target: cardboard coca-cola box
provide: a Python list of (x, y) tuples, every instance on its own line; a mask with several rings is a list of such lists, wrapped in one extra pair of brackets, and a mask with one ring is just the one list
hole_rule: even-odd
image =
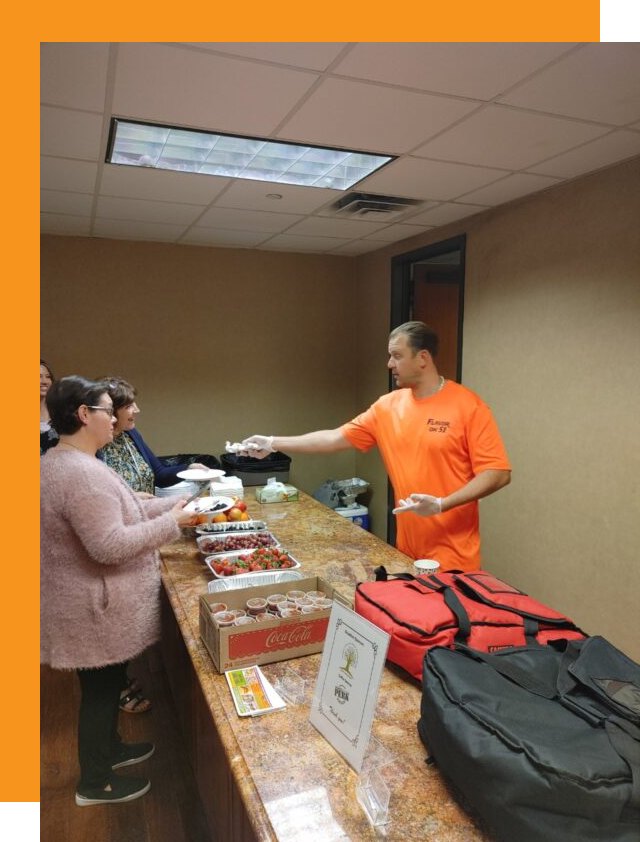
[[(200, 635), (218, 671), (222, 673), (230, 669), (255, 664), (260, 665), (303, 656), (322, 651), (329, 621), (330, 611), (324, 610), (285, 619), (274, 617), (263, 622), (241, 626), (219, 627), (214, 620), (210, 606), (222, 602), (230, 609), (245, 609), (247, 598), (266, 597), (277, 592), (282, 592), (283, 585), (265, 586), (256, 586), (201, 596), (199, 621)], [(286, 584), (286, 590), (296, 589), (306, 592), (316, 590), (323, 591), (329, 599), (339, 600), (352, 608), (352, 603), (321, 577), (309, 577)]]

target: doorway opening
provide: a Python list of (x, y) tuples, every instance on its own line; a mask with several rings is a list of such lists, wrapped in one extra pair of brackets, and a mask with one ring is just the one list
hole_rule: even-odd
[[(456, 237), (392, 258), (391, 307), (391, 330), (407, 321), (420, 320), (430, 325), (439, 336), (438, 370), (445, 378), (460, 382), (462, 373), (462, 345), (464, 306), (464, 286), (466, 235)], [(387, 541), (394, 545), (396, 535), (395, 518), (391, 513), (394, 502), (393, 490), (389, 482), (388, 490)], [(389, 378), (389, 392), (395, 387), (390, 373)]]

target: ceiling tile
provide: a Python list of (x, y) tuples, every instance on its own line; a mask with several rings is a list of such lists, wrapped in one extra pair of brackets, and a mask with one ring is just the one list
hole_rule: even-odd
[(279, 234), (266, 242), (262, 247), (266, 249), (273, 250), (311, 252), (317, 252), (324, 253), (348, 242), (346, 239), (323, 237), (312, 237), (296, 236), (285, 234)]
[(163, 201), (172, 201), (207, 206), (232, 180), (212, 175), (205, 176), (193, 173), (176, 172), (151, 168), (121, 165), (105, 164), (102, 175), (100, 190), (101, 194), (125, 198), (133, 198)]
[(636, 155), (640, 155), (640, 134), (624, 130), (619, 130), (584, 145), (531, 168), (530, 172), (570, 178), (581, 175)]
[(90, 193), (94, 191), (98, 167), (96, 163), (41, 156), (40, 177), (40, 185), (42, 189), (65, 190)]
[(359, 43), (331, 72), (338, 74), (484, 100), (491, 99), (571, 48), (574, 44), (552, 43)]
[(253, 43), (212, 42), (177, 42), (201, 48), (243, 57), (269, 61), (301, 68), (323, 71), (331, 64), (349, 42), (337, 43), (306, 42), (302, 43), (285, 42)]
[(407, 157), (390, 164), (378, 173), (366, 178), (359, 186), (360, 190), (386, 193), (421, 199), (446, 200), (456, 198), (462, 194), (496, 180), (505, 174), (502, 170), (430, 161), (419, 158)]
[(263, 232), (241, 231), (223, 230), (211, 228), (196, 228), (189, 229), (187, 234), (180, 241), (179, 243), (218, 246), (241, 247), (252, 247), (256, 246), (267, 239), (269, 235)]
[(86, 217), (65, 215), (61, 215), (50, 213), (41, 213), (40, 218), (40, 229), (43, 234), (73, 235), (80, 236), (88, 236), (90, 232), (90, 218)]
[(465, 195), (465, 200), (490, 205), (497, 205), (552, 186), (559, 183), (557, 179), (541, 176), (518, 173), (509, 176), (498, 182)]
[(422, 223), (432, 226), (440, 226), (472, 215), (486, 209), (486, 206), (479, 205), (450, 203), (444, 203), (434, 208), (410, 218), (411, 224), (416, 223)]
[(94, 235), (99, 237), (121, 239), (147, 240), (158, 241), (175, 242), (185, 230), (184, 225), (171, 225), (159, 223), (96, 218), (94, 222)]
[(430, 230), (434, 226), (428, 225), (426, 226), (397, 223), (388, 227), (383, 230), (379, 231), (367, 236), (366, 239), (384, 242), (395, 242), (412, 237)]
[(467, 114), (477, 107), (475, 103), (347, 80), (327, 78), (318, 87), (278, 132), (280, 138), (393, 154), (406, 152)]
[(149, 222), (158, 222), (167, 224), (186, 225), (191, 224), (202, 212), (202, 208), (197, 206), (166, 202), (117, 198), (101, 196), (98, 200), (96, 215), (104, 219), (127, 220), (135, 220)]
[[(276, 207), (278, 212), (307, 214), (313, 212), (344, 195), (343, 191), (309, 187), (284, 185), (250, 180), (233, 180), (230, 187), (216, 202), (216, 206), (272, 211)], [(268, 194), (278, 194), (283, 197), (279, 200), (266, 198)]]
[(311, 72), (285, 69), (202, 52), (155, 44), (120, 44), (114, 93), (113, 110), (116, 115), (213, 130), (263, 135), (270, 134), (318, 77)]
[(363, 237), (385, 227), (385, 223), (376, 223), (357, 220), (337, 218), (317, 217), (312, 216), (305, 219), (294, 226), (288, 233), (296, 235), (303, 235), (351, 238)]
[(40, 86), (40, 101), (48, 104), (102, 112), (105, 106), (105, 101), (109, 45), (105, 43), (83, 43), (65, 42), (63, 43), (41, 43)]
[(47, 190), (41, 190), (40, 208), (41, 212), (60, 214), (68, 214), (80, 216), (90, 216), (93, 202), (93, 196), (89, 194), (76, 193), (63, 191)]
[(413, 154), (430, 158), (479, 165), (518, 169), (530, 166), (542, 160), (606, 133), (607, 129), (560, 118), (520, 111), (499, 106), (490, 105), (416, 150)]
[(587, 45), (518, 87), (501, 98), (502, 102), (523, 107), (616, 125), (623, 125), (640, 117), (640, 44), (608, 43), (598, 43)]
[(41, 143), (40, 154), (97, 161), (100, 155), (103, 116), (67, 110), (42, 105), (41, 109), (40, 132)]
[(382, 243), (369, 240), (358, 240), (339, 247), (331, 252), (332, 255), (355, 256), (365, 253), (377, 250), (384, 247)]
[(283, 231), (304, 218), (300, 215), (273, 213), (243, 209), (236, 209), (217, 207), (212, 207), (198, 221), (198, 227), (208, 227), (222, 229), (236, 229), (241, 231), (275, 233)]

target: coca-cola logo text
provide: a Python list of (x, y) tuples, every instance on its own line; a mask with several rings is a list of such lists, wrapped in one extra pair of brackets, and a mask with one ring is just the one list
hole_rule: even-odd
[(296, 624), (288, 628), (277, 628), (272, 630), (267, 636), (265, 643), (267, 648), (286, 646), (304, 645), (311, 640), (311, 628), (310, 624)]

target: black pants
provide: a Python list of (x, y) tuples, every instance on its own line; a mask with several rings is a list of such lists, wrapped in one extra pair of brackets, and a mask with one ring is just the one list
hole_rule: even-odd
[(77, 670), (82, 692), (79, 714), (78, 731), (78, 748), (81, 776), (78, 788), (83, 790), (103, 787), (111, 780), (113, 759), (117, 754), (122, 741), (118, 732), (118, 723), (120, 694), (126, 675), (126, 662), (99, 668), (81, 669)]

